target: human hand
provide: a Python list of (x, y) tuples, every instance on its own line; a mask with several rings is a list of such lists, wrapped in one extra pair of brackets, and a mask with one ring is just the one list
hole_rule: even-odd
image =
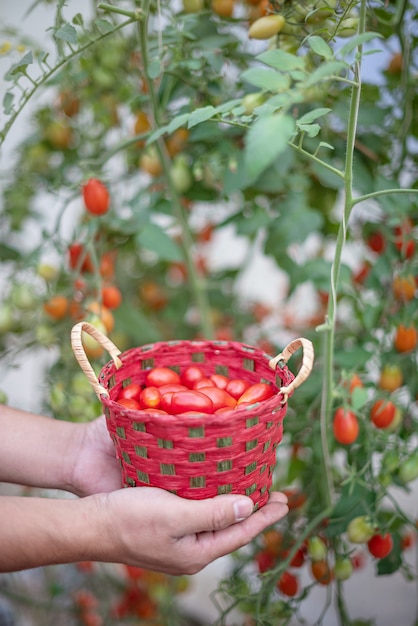
[(73, 439), (71, 456), (73, 460), (69, 472), (70, 476), (68, 481), (72, 492), (82, 497), (93, 494), (118, 490), (122, 487), (121, 470), (117, 460), (114, 446), (107, 429), (105, 416), (101, 416), (91, 422), (77, 425), (77, 430)]
[(184, 499), (164, 490), (147, 487), (123, 489), (96, 497), (100, 519), (104, 526), (98, 535), (100, 546), (96, 560), (118, 562), (163, 572), (174, 575), (197, 573), (211, 562), (249, 543), (254, 537), (286, 515), (288, 511), (286, 495), (273, 491), (268, 502), (259, 510), (253, 513), (253, 502), (249, 497), (237, 495), (221, 495), (211, 499), (199, 500)]

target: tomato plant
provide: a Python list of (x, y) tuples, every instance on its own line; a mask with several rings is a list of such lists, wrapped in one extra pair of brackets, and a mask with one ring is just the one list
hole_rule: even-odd
[[(156, 372), (151, 360), (137, 389), (122, 388), (118, 400), (140, 411), (193, 422), (202, 402), (221, 419), (236, 408), (256, 414), (258, 402), (282, 400), (269, 386), (252, 390), (251, 346), (277, 356), (292, 337), (307, 337), (315, 344), (315, 367), (308, 381), (290, 395), (275, 466), (262, 471), (272, 472), (274, 487), (288, 494), (289, 516), (231, 558), (231, 570), (219, 584), (219, 624), (231, 621), (230, 610), (242, 611), (242, 624), (285, 624), (304, 614), (311, 592), (323, 578), (328, 584), (323, 616), (333, 604), (341, 623), (352, 622), (344, 582), (369, 562), (374, 576), (398, 574), (395, 580), (418, 577), (399, 541), (416, 527), (412, 505), (418, 478), (416, 447), (418, 382), (416, 374), (417, 284), (417, 127), (413, 114), (417, 97), (417, 8), (411, 0), (372, 1), (167, 0), (98, 4), (94, 9), (38, 0), (35, 12), (44, 11), (49, 27), (44, 34), (32, 21), (31, 10), (25, 19), (9, 26), (15, 2), (2, 25), (1, 63), (10, 64), (3, 82), (0, 139), (3, 157), (0, 217), (0, 251), (4, 281), (0, 294), (0, 347), (3, 366), (0, 399), (18, 404), (24, 400), (6, 380), (19, 372), (19, 363), (33, 359), (41, 382), (28, 401), (53, 417), (78, 421), (92, 419), (103, 411), (88, 382), (83, 385), (68, 342), (75, 321), (91, 320), (120, 350), (180, 339), (242, 342), (249, 346), (248, 381), (227, 362), (214, 373), (196, 356), (188, 373), (181, 362)], [(94, 615), (71, 614), (71, 619), (127, 622), (147, 616), (156, 623), (166, 623), (178, 587), (175, 579), (163, 582), (144, 570), (135, 577), (117, 567), (105, 581), (95, 563), (80, 583), (101, 598)], [(391, 534), (394, 546), (387, 557), (374, 559), (365, 545), (379, 531)], [(110, 357), (93, 338), (83, 335), (86, 354), (97, 372)], [(62, 605), (74, 607), (67, 581), (54, 571)], [(22, 141), (14, 135), (24, 113), (31, 128)], [(19, 584), (17, 579), (0, 586), (2, 596)], [(296, 353), (288, 364), (295, 373), (302, 363)], [(398, 620), (412, 623), (414, 611)], [(41, 369), (35, 347), (46, 361)], [(259, 423), (253, 427), (255, 450)]]
[(370, 538), (367, 544), (369, 552), (376, 558), (380, 559), (388, 556), (392, 550), (393, 546), (393, 541), (392, 536), (389, 532), (384, 534), (377, 534)]

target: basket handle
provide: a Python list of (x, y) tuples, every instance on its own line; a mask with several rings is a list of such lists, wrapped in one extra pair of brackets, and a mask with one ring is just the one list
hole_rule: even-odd
[(86, 332), (99, 342), (109, 353), (117, 369), (121, 367), (122, 362), (118, 355), (122, 353), (113, 343), (109, 338), (100, 331), (93, 325), (85, 321), (77, 323), (72, 329), (71, 334), (71, 345), (76, 358), (97, 396), (100, 401), (103, 396), (108, 397), (108, 392), (98, 381), (98, 379), (86, 355), (82, 341), (82, 331)]
[(281, 387), (279, 392), (283, 394), (283, 404), (287, 402), (288, 396), (308, 378), (312, 370), (314, 358), (314, 351), (312, 342), (304, 338), (297, 338), (289, 343), (280, 354), (273, 358), (269, 362), (269, 366), (275, 370), (278, 364), (281, 366), (285, 365), (290, 358), (299, 348), (303, 349), (302, 365), (294, 380), (287, 386)]

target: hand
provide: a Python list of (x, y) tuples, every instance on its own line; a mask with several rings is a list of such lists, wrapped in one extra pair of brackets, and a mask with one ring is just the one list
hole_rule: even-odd
[(73, 462), (70, 471), (70, 483), (72, 492), (82, 497), (98, 493), (114, 491), (120, 489), (122, 485), (121, 472), (119, 464), (117, 460), (114, 446), (107, 429), (105, 416), (101, 416), (94, 421), (77, 426), (77, 433), (72, 446), (72, 454)]
[(254, 537), (286, 515), (288, 511), (286, 495), (278, 492), (272, 493), (268, 502), (259, 510), (253, 513), (253, 501), (246, 496), (232, 495), (221, 495), (211, 499), (199, 500), (187, 500), (160, 489), (145, 487), (136, 487), (98, 496), (99, 517), (105, 525), (106, 533), (100, 532), (101, 553), (97, 556), (97, 560), (119, 562), (175, 575), (196, 573), (214, 560), (248, 544)]

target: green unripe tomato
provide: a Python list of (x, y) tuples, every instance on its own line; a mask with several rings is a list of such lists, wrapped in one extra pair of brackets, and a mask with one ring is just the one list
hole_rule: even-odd
[(251, 93), (246, 95), (242, 100), (242, 105), (244, 109), (245, 115), (251, 115), (257, 107), (263, 104), (265, 97), (260, 91), (259, 93)]
[(58, 268), (50, 264), (46, 263), (40, 263), (37, 268), (37, 274), (47, 282), (52, 281), (57, 278), (59, 272)]
[(359, 516), (352, 519), (349, 523), (347, 528), (347, 532), (348, 538), (351, 543), (360, 544), (365, 543), (375, 534), (375, 530), (370, 520), (367, 516)]
[(327, 546), (321, 538), (317, 536), (314, 536), (308, 539), (307, 551), (308, 555), (312, 561), (322, 561), (326, 559), (327, 553)]
[(351, 560), (348, 558), (338, 558), (335, 563), (334, 568), (334, 575), (336, 580), (343, 581), (348, 579), (351, 577), (353, 570), (353, 566)]
[(57, 338), (55, 333), (53, 329), (49, 326), (45, 324), (41, 324), (36, 327), (35, 334), (37, 343), (42, 346), (47, 347), (51, 347), (57, 343)]
[(35, 308), (37, 304), (37, 299), (31, 285), (21, 283), (13, 285), (10, 295), (10, 300), (15, 307), (21, 310), (30, 310)]
[(398, 474), (400, 480), (404, 483), (408, 483), (418, 478), (418, 451), (415, 451), (412, 455), (401, 463)]
[(170, 176), (177, 193), (182, 194), (186, 192), (190, 188), (193, 183), (193, 178), (187, 159), (184, 155), (180, 155), (174, 159), (172, 165), (170, 172)]
[(182, 5), (183, 3), (183, 9), (185, 13), (197, 13), (203, 10), (204, 8), (204, 1), (202, 0), (183, 0)]

